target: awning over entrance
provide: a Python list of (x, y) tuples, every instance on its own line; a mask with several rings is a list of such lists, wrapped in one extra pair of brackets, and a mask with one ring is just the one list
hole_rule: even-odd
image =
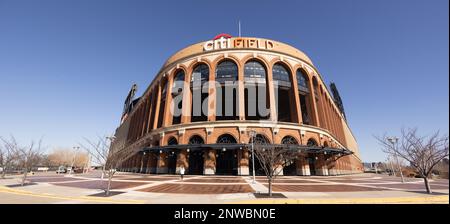
[[(175, 150), (188, 149), (191, 151), (201, 150), (208, 149), (216, 149), (223, 150), (221, 149), (231, 150), (235, 150), (250, 149), (252, 144), (241, 144), (233, 143), (231, 144), (195, 144), (173, 145), (161, 146), (147, 147), (142, 149), (141, 152), (166, 152)], [(325, 147), (312, 146), (296, 145), (272, 144), (267, 144), (263, 146), (269, 149), (270, 148), (287, 148), (291, 150), (296, 150), (300, 152), (309, 153), (315, 153), (319, 154), (321, 153), (333, 155), (349, 155), (354, 153), (348, 149)]]

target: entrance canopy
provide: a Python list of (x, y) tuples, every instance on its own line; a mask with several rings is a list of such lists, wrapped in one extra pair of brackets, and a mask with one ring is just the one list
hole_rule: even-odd
[[(251, 149), (252, 144), (225, 143), (227, 144), (190, 144), (178, 145), (156, 146), (143, 148), (140, 152), (166, 152), (175, 150), (188, 149), (191, 151), (203, 150), (205, 149), (234, 150)], [(321, 154), (321, 153), (333, 155), (349, 155), (354, 153), (348, 149), (325, 147), (313, 146), (297, 145), (275, 144), (265, 144), (262, 146), (268, 149), (273, 148), (285, 148), (295, 151), (306, 153), (314, 153)]]

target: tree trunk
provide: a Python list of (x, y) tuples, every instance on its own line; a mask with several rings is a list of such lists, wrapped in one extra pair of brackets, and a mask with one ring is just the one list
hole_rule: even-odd
[(269, 178), (269, 197), (272, 197), (272, 178)]
[(110, 190), (111, 185), (112, 177), (113, 176), (111, 170), (108, 174), (108, 183), (106, 192), (106, 196), (109, 196)]
[(422, 179), (424, 179), (424, 181), (427, 193), (430, 194), (432, 194), (432, 192), (431, 188), (429, 184), (428, 177), (426, 176)]
[(102, 168), (101, 180), (103, 180), (104, 179), (105, 167), (104, 165)]
[(26, 167), (24, 170), (24, 174), (22, 178), (21, 186), (24, 186), (27, 176), (27, 172), (28, 174)]
[(3, 167), (2, 174), (1, 173), (1, 178), (4, 179), (6, 174), (6, 167)]

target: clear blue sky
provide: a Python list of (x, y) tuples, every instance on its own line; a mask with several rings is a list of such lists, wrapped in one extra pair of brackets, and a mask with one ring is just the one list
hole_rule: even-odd
[(385, 159), (372, 135), (386, 132), (397, 134), (401, 127), (417, 127), (425, 135), (437, 130), (448, 133), (449, 111), (449, 20), (448, 0), (358, 1), (216, 1), (113, 1), (109, 0), (47, 1), (0, 0), (0, 136), (14, 135), (24, 143), (42, 136), (49, 147), (71, 147), (81, 141), (82, 137), (93, 137), (107, 133), (113, 133), (119, 122), (124, 99), (132, 83), (138, 83), (140, 95), (169, 56), (181, 48), (197, 42), (210, 39), (219, 33), (237, 34), (237, 20), (242, 20), (242, 35), (269, 38), (290, 44), (308, 54), (327, 82), (336, 82), (344, 102), (349, 124), (357, 138), (364, 161), (377, 161)]

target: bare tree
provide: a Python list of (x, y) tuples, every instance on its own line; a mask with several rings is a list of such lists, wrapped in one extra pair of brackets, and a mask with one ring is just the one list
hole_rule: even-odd
[(283, 169), (283, 167), (289, 164), (298, 157), (298, 151), (290, 149), (288, 145), (284, 147), (271, 147), (270, 145), (262, 144), (254, 144), (254, 153), (260, 164), (265, 173), (268, 180), (269, 187), (268, 191), (269, 197), (272, 197), (272, 184), (275, 178), (280, 174)]
[(11, 169), (12, 169), (13, 164), (17, 161), (18, 157), (18, 155), (17, 151), (18, 145), (14, 137), (11, 136), (11, 140), (8, 140), (2, 137), (0, 137), (1, 142), (0, 149), (0, 168), (2, 168), (1, 177), (5, 178), (6, 173)]
[(11, 136), (9, 140), (2, 138), (1, 139), (4, 145), (13, 156), (15, 161), (16, 165), (22, 169), (23, 175), (21, 181), (22, 187), (25, 183), (27, 178), (28, 172), (32, 171), (33, 166), (40, 162), (42, 151), (42, 138), (38, 141), (37, 145), (33, 140), (30, 145), (22, 146), (18, 144), (14, 136)]
[(448, 136), (440, 136), (439, 132), (437, 132), (428, 137), (426, 136), (418, 136), (416, 127), (412, 129), (402, 129), (399, 145), (397, 146), (388, 140), (386, 134), (382, 137), (376, 137), (382, 147), (383, 151), (391, 155), (396, 155), (407, 161), (418, 173), (424, 180), (427, 193), (431, 194), (432, 192), (430, 187), (428, 178), (430, 177), (434, 167), (441, 161), (449, 156)]
[[(84, 138), (86, 144), (80, 144), (82, 148), (83, 148), (92, 156), (93, 162), (97, 164), (102, 167), (102, 181), (104, 175), (107, 175), (108, 179), (107, 187), (104, 189), (107, 197), (110, 193), (111, 184), (113, 176), (116, 172), (118, 166), (122, 163), (125, 158), (125, 155), (122, 155), (123, 144), (114, 144), (114, 137), (98, 137), (96, 141), (94, 141)], [(110, 141), (110, 143), (107, 142)]]

